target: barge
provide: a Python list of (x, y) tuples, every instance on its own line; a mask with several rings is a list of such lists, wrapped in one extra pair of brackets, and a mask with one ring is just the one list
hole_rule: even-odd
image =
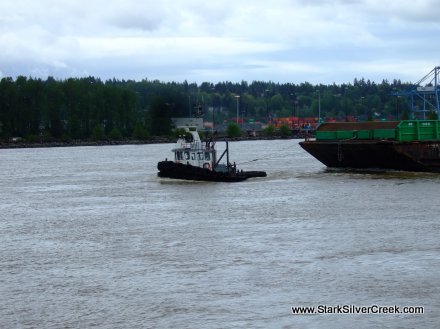
[(314, 157), (328, 167), (339, 168), (370, 169), (385, 169), (420, 172), (440, 172), (440, 120), (404, 120), (400, 121), (323, 123), (316, 129), (316, 139), (299, 142), (300, 146)]

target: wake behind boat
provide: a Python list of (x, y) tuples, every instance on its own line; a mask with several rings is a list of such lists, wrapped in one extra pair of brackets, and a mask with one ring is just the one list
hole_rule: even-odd
[[(236, 182), (255, 177), (265, 177), (268, 175), (263, 171), (248, 171), (238, 170), (235, 163), (231, 164), (229, 160), (229, 154), (228, 141), (226, 141), (226, 148), (217, 161), (217, 152), (215, 146), (215, 141), (211, 140), (202, 142), (198, 133), (195, 127), (183, 127), (185, 134), (179, 137), (175, 147), (172, 151), (174, 154), (174, 161), (167, 160), (161, 161), (157, 165), (159, 177), (201, 181)], [(226, 164), (220, 164), (220, 162), (226, 154)]]

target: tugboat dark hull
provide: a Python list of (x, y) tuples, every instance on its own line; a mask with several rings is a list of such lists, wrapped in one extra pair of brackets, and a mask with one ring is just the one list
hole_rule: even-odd
[(226, 182), (238, 182), (254, 177), (266, 177), (266, 172), (262, 171), (251, 171), (229, 172), (219, 172), (186, 164), (176, 163), (172, 161), (162, 161), (158, 163), (157, 167), (159, 171), (158, 174), (159, 177), (188, 180), (203, 181)]
[(407, 142), (384, 140), (335, 140), (331, 141), (305, 141), (299, 143), (301, 147), (321, 162), (328, 167), (343, 168), (370, 169), (386, 169), (421, 172), (440, 172), (440, 143), (437, 141), (411, 141)]

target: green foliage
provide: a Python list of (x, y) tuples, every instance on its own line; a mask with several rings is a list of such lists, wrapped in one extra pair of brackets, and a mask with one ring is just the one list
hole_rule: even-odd
[(232, 122), (230, 123), (229, 123), (227, 127), (226, 134), (229, 137), (237, 137), (241, 136), (241, 130), (239, 126), (236, 123)]
[(118, 128), (114, 128), (109, 132), (108, 137), (112, 140), (122, 140), (122, 135), (119, 129)]
[(161, 96), (156, 96), (152, 98), (150, 105), (151, 121), (151, 133), (154, 135), (169, 135), (171, 132), (171, 111), (170, 107)]
[(38, 134), (30, 134), (26, 136), (25, 140), (30, 143), (31, 143), (50, 142), (53, 139), (51, 135), (50, 131), (43, 131)]
[(30, 143), (36, 143), (40, 141), (40, 137), (38, 135), (34, 134), (31, 134), (26, 137), (26, 141)]
[[(95, 130), (96, 126), (103, 124), (107, 129), (110, 138), (118, 138), (132, 134), (134, 138), (145, 139), (152, 135), (169, 135), (171, 131), (171, 118), (189, 116), (193, 114), (194, 106), (198, 104), (204, 105), (204, 119), (218, 124), (230, 121), (237, 116), (237, 95), (239, 95), (239, 115), (245, 120), (268, 122), (270, 117), (296, 116), (300, 118), (317, 116), (320, 108), (322, 118), (329, 117), (344, 121), (348, 116), (358, 116), (361, 120), (394, 117), (399, 113), (408, 115), (409, 107), (409, 99), (404, 97), (396, 98), (393, 93), (410, 89), (413, 85), (396, 80), (391, 83), (385, 80), (378, 84), (364, 79), (355, 79), (353, 84), (313, 85), (307, 82), (299, 84), (256, 81), (249, 83), (243, 81), (238, 83), (226, 82), (213, 83), (205, 82), (199, 84), (186, 82), (181, 83), (144, 80), (140, 81), (109, 80), (105, 81), (92, 77), (57, 80), (51, 77), (44, 80), (20, 76), (15, 79), (8, 77), (0, 78), (0, 138), (4, 140), (12, 136), (41, 136), (41, 131), (48, 131), (52, 140), (106, 138)], [(116, 129), (120, 133), (113, 135), (108, 130)], [(242, 134), (232, 130), (231, 135)], [(267, 134), (274, 134), (269, 128)]]
[(61, 140), (64, 142), (70, 142), (72, 140), (70, 136), (69, 135), (65, 133), (65, 135), (64, 133), (61, 137)]
[(96, 141), (104, 140), (106, 138), (104, 129), (103, 129), (102, 125), (98, 124), (96, 125), (95, 125), (92, 131), (92, 139)]
[(290, 129), (287, 125), (283, 125), (279, 128), (279, 132), (282, 137), (287, 137), (291, 135), (292, 133)]
[(263, 131), (266, 136), (273, 136), (275, 133), (275, 127), (271, 124), (270, 124), (263, 130), (265, 131)]
[(133, 131), (133, 137), (140, 140), (145, 140), (149, 138), (150, 136), (148, 130), (143, 126), (139, 123), (137, 123), (134, 128)]
[(178, 138), (180, 136), (185, 135), (186, 131), (185, 133), (185, 129), (181, 128), (176, 128), (173, 132), (173, 137)]

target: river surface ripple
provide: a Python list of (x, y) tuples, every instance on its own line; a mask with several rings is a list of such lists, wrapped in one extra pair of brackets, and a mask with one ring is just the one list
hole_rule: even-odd
[[(242, 169), (267, 171), (268, 176), (234, 184), (181, 181), (157, 178), (156, 162), (170, 156), (172, 144), (150, 145), (0, 150), (0, 328), (359, 328), (438, 328), (440, 324), (440, 174), (390, 172), (357, 172), (329, 170), (302, 150), (294, 139), (293, 140), (230, 142), (231, 159)], [(342, 314), (292, 315), (292, 307), (317, 305), (394, 306), (424, 306), (424, 314)]]

